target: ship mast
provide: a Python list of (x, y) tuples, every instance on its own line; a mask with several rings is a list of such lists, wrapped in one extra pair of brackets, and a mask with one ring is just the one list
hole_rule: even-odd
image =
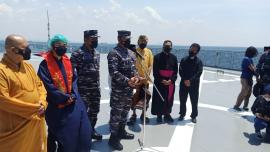
[[(47, 23), (48, 21), (47, 25), (48, 37), (48, 43), (47, 44), (49, 43), (50, 39), (50, 24), (49, 17), (48, 8), (47, 10)], [(48, 46), (49, 45), (47, 45), (47, 46)]]

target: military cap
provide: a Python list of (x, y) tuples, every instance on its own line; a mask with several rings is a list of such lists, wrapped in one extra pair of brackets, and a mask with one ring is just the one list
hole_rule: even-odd
[(131, 32), (129, 31), (123, 30), (119, 30), (118, 33), (118, 37), (122, 37), (125, 36), (126, 38), (130, 38), (131, 34)]
[(88, 30), (84, 31), (84, 37), (101, 37), (99, 36), (98, 35), (98, 31), (96, 30)]

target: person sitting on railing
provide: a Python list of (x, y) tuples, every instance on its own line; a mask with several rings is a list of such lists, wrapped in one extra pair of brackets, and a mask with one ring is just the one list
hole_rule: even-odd
[(269, 126), (270, 122), (270, 85), (267, 85), (264, 89), (265, 94), (263, 95), (258, 96), (254, 102), (254, 103), (251, 109), (254, 115), (256, 116), (254, 120), (254, 124), (256, 136), (256, 138), (261, 139), (259, 140), (263, 139), (261, 132), (262, 129), (267, 128), (266, 131), (266, 137), (269, 138), (270, 136), (270, 128), (269, 130), (270, 124)]
[(248, 107), (249, 100), (252, 90), (253, 81), (252, 79), (253, 75), (257, 75), (255, 66), (254, 66), (252, 58), (256, 56), (257, 56), (258, 52), (256, 48), (252, 46), (251, 46), (246, 49), (244, 60), (243, 58), (242, 62), (242, 66), (241, 83), (242, 87), (241, 91), (238, 96), (237, 100), (233, 108), (237, 111), (241, 111), (241, 109), (239, 108), (243, 100), (245, 100), (244, 103), (243, 110), (247, 111), (249, 110)]

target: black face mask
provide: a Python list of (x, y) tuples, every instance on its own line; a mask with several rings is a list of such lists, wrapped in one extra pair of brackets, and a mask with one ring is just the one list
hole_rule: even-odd
[(168, 53), (173, 49), (169, 46), (164, 46), (164, 50), (167, 54)]
[(92, 41), (92, 43), (91, 47), (93, 48), (97, 48), (98, 44), (98, 41)]
[(62, 46), (58, 47), (54, 47), (55, 52), (58, 56), (62, 56), (66, 53), (67, 49), (65, 46)]
[(146, 45), (145, 43), (141, 43), (140, 45), (139, 43), (139, 47), (142, 49), (143, 49), (147, 46)]
[(191, 51), (189, 51), (189, 56), (191, 57), (193, 57), (197, 54)]
[(28, 47), (26, 47), (25, 50), (19, 49), (17, 47), (18, 51), (16, 54), (23, 56), (24, 61), (25, 60), (29, 60), (31, 57), (31, 49)]
[(125, 48), (129, 48), (130, 46), (130, 42), (131, 44), (130, 39), (129, 39), (125, 41), (124, 40), (122, 44), (123, 44)]

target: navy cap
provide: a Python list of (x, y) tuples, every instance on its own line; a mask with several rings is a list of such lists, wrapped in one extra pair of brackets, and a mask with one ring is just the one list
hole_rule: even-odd
[(98, 35), (98, 31), (96, 30), (88, 30), (84, 31), (84, 37), (101, 37), (99, 36)]
[(122, 37), (125, 36), (126, 38), (130, 38), (131, 34), (131, 32), (129, 31), (124, 30), (120, 30), (116, 32), (118, 32), (118, 37)]

